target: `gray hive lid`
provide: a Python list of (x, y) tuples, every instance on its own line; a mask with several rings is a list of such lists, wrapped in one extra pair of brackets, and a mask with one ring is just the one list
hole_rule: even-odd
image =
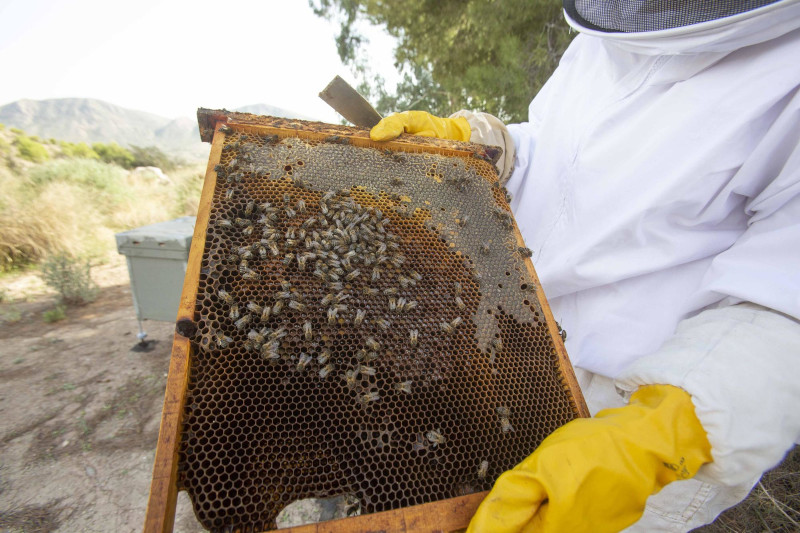
[(191, 242), (196, 218), (190, 215), (172, 220), (149, 225), (115, 234), (118, 252), (123, 254), (134, 249), (161, 250), (189, 250)]

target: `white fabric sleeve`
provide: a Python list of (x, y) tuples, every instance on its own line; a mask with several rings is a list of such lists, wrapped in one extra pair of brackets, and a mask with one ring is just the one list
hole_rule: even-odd
[(452, 118), (463, 117), (467, 119), (471, 129), (471, 142), (500, 147), (504, 152), (497, 164), (500, 184), (506, 184), (513, 170), (515, 151), (514, 142), (505, 124), (499, 118), (487, 113), (475, 113), (461, 109), (449, 117)]
[(713, 462), (703, 466), (696, 477), (700, 480), (729, 486), (741, 483), (758, 476), (778, 463), (795, 442), (800, 441), (800, 323), (785, 315), (750, 302), (708, 310), (681, 322), (675, 335), (656, 352), (638, 360), (617, 378), (617, 386), (628, 393), (641, 386), (652, 384), (669, 384), (682, 388), (691, 395), (697, 415), (708, 436), (712, 449)]

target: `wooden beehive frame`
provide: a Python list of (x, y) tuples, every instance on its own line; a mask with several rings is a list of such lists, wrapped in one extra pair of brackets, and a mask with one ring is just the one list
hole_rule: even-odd
[[(205, 110), (201, 109), (198, 113), (202, 139), (212, 143), (179, 308), (157, 446), (150, 492), (144, 527), (145, 532), (169, 532), (173, 529), (177, 497), (178, 451), (187, 389), (192, 348), (189, 338), (194, 318), (197, 290), (212, 200), (217, 178), (214, 167), (220, 160), (225, 135), (215, 132), (220, 124), (226, 124), (238, 130), (265, 135), (291, 136), (319, 140), (341, 131), (341, 127), (317, 124), (319, 131), (299, 130), (297, 122), (285, 121), (285, 128), (259, 124), (259, 118), (252, 115)], [(464, 528), (487, 493), (482, 492), (400, 509), (286, 529), (294, 533), (353, 531), (456, 531)], [(432, 139), (410, 138), (378, 144), (369, 139), (368, 130), (356, 130), (347, 138), (354, 146), (427, 152), (443, 155), (473, 156), (477, 146)], [(586, 418), (589, 414), (555, 322), (542, 290), (537, 290), (536, 296), (544, 313), (549, 332), (556, 349), (560, 371), (576, 405), (578, 415)], [(526, 260), (527, 271), (538, 285), (538, 279), (530, 261)], [(515, 225), (514, 231), (519, 246), (524, 246), (524, 240)], [(478, 154), (489, 159), (497, 156), (489, 150)]]

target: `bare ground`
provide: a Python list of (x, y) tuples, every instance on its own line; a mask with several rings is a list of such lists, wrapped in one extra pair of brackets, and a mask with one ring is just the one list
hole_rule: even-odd
[[(67, 319), (51, 324), (43, 322), (42, 312), (53, 307), (53, 296), (44, 292), (32, 274), (2, 280), (7, 297), (16, 297), (13, 302), (0, 304), (0, 447), (0, 531), (48, 532), (53, 531), (141, 531), (146, 506), (174, 325), (160, 322), (145, 322), (150, 339), (157, 341), (150, 352), (133, 352), (138, 330), (124, 262), (119, 260), (97, 269), (94, 276), (101, 286), (100, 296), (91, 305), (67, 310)], [(175, 530), (185, 532), (202, 531), (183, 497), (179, 506)]]
[[(67, 311), (67, 319), (51, 324), (43, 322), (42, 313), (52, 308), (54, 300), (34, 274), (0, 278), (5, 303), (0, 303), (0, 483), (0, 531), (36, 533), (53, 531), (70, 532), (140, 531), (143, 525), (174, 326), (170, 323), (145, 322), (150, 339), (157, 341), (150, 352), (132, 352), (138, 331), (124, 261), (118, 256), (110, 264), (94, 269), (93, 276), (102, 289), (94, 303)], [(710, 533), (725, 532), (800, 531), (800, 462), (797, 448), (780, 467), (767, 475), (743, 504), (721, 515), (715, 523), (701, 530)], [(185, 494), (180, 494), (174, 531), (181, 532), (203, 531), (195, 519)]]

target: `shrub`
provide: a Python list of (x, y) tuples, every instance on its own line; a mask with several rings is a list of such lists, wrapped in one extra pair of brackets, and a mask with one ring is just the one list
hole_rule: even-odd
[(91, 263), (73, 257), (67, 254), (59, 253), (49, 257), (41, 266), (41, 276), (44, 282), (59, 294), (59, 303), (70, 305), (82, 305), (95, 300), (99, 289), (90, 276)]
[(4, 131), (5, 129), (5, 125), (2, 123), (0, 123), (0, 131)]
[(130, 147), (130, 151), (134, 157), (133, 167), (146, 166), (152, 166), (157, 167), (165, 171), (169, 171), (174, 169), (178, 166), (178, 162), (165, 153), (157, 147), (153, 146), (145, 147), (133, 146)]
[(62, 142), (61, 145), (63, 155), (67, 157), (76, 158), (96, 159), (100, 159), (100, 156), (93, 149), (83, 142), (78, 143)]
[(35, 167), (30, 170), (30, 179), (33, 186), (41, 187), (49, 183), (62, 182), (77, 185), (91, 193), (98, 195), (99, 204), (109, 210), (113, 210), (119, 202), (128, 195), (124, 181), (125, 172), (116, 166), (89, 159), (74, 159), (72, 160), (59, 160)]
[(127, 169), (133, 168), (134, 164), (134, 156), (130, 151), (113, 142), (108, 144), (98, 143), (93, 143), (92, 148), (104, 162), (112, 163)]
[(24, 135), (24, 131), (18, 128), (13, 127), (9, 130), (13, 133), (19, 135)]
[(66, 318), (66, 309), (64, 305), (59, 304), (52, 309), (44, 311), (42, 317), (45, 322), (50, 323), (56, 322), (62, 320)]
[(48, 160), (50, 157), (49, 153), (42, 144), (31, 138), (21, 135), (16, 138), (15, 143), (18, 149), (20, 157), (33, 162), (38, 163)]

